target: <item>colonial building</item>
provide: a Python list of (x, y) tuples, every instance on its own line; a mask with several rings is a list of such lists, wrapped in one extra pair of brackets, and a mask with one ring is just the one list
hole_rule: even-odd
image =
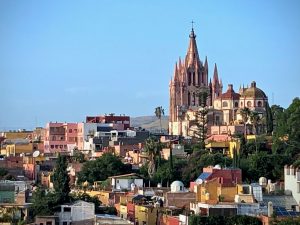
[[(240, 88), (239, 93), (235, 92), (232, 84), (229, 84), (227, 91), (223, 94), (223, 85), (218, 73), (217, 65), (215, 63), (212, 80), (208, 78), (208, 62), (206, 56), (204, 64), (201, 60), (197, 49), (196, 36), (193, 29), (191, 30), (189, 44), (186, 56), (184, 60), (180, 60), (175, 64), (174, 73), (169, 86), (170, 95), (169, 124), (169, 133), (172, 135), (193, 136), (195, 124), (195, 114), (203, 105), (200, 93), (207, 93), (207, 98), (206, 105), (209, 111), (207, 117), (208, 134), (210, 135), (213, 130), (221, 130), (215, 127), (229, 126), (234, 126), (243, 123), (242, 117), (240, 114), (240, 110), (246, 107), (253, 111), (258, 112), (261, 117), (265, 114), (265, 109), (268, 99), (265, 93), (256, 86), (256, 82), (252, 82), (250, 88)], [(241, 129), (232, 129), (236, 131)]]

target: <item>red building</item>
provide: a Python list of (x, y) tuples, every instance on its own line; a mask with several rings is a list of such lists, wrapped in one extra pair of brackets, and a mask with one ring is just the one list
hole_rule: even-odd
[(124, 125), (124, 130), (126, 130), (130, 128), (130, 117), (124, 115), (116, 116), (113, 114), (108, 114), (110, 115), (91, 116), (87, 116), (86, 119), (86, 123), (107, 123), (120, 124)]
[(219, 178), (221, 184), (227, 185), (240, 184), (242, 183), (242, 172), (240, 169), (236, 168), (222, 168), (218, 166), (212, 167), (214, 166), (210, 166), (203, 168), (202, 174), (197, 178), (195, 182), (190, 182), (190, 189), (192, 192), (195, 185), (195, 183), (202, 183), (206, 181), (209, 181), (215, 178)]

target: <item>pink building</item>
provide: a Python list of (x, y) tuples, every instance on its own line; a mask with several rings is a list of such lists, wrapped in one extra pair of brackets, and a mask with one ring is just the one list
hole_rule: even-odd
[(45, 132), (44, 149), (44, 153), (52, 153), (63, 152), (70, 153), (72, 149), (76, 146), (77, 146), (78, 138), (78, 127), (77, 123), (53, 123), (51, 122), (46, 124)]

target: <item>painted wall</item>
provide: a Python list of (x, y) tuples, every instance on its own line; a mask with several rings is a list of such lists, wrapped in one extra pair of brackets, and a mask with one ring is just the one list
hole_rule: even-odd
[(284, 185), (285, 191), (291, 191), (294, 198), (299, 205), (300, 203), (300, 170), (299, 172), (298, 168), (295, 168), (292, 166), (285, 166), (284, 169)]

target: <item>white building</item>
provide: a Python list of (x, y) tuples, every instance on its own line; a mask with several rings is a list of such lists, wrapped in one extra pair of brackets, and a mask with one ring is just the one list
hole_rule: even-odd
[(143, 179), (138, 175), (134, 173), (130, 173), (132, 174), (127, 174), (115, 176), (109, 177), (111, 180), (112, 189), (115, 190), (131, 190), (135, 188), (142, 188), (143, 186)]
[(296, 200), (297, 204), (300, 204), (300, 172), (299, 168), (295, 168), (291, 165), (292, 166), (287, 166), (287, 164), (284, 168), (284, 184), (285, 192), (287, 193), (291, 192), (294, 199)]
[(59, 218), (59, 224), (62, 225), (70, 225), (75, 223), (80, 224), (82, 224), (84, 220), (85, 221), (92, 220), (93, 222), (95, 215), (95, 207), (94, 203), (91, 203), (79, 200), (72, 204), (61, 205), (61, 210), (58, 214)]

